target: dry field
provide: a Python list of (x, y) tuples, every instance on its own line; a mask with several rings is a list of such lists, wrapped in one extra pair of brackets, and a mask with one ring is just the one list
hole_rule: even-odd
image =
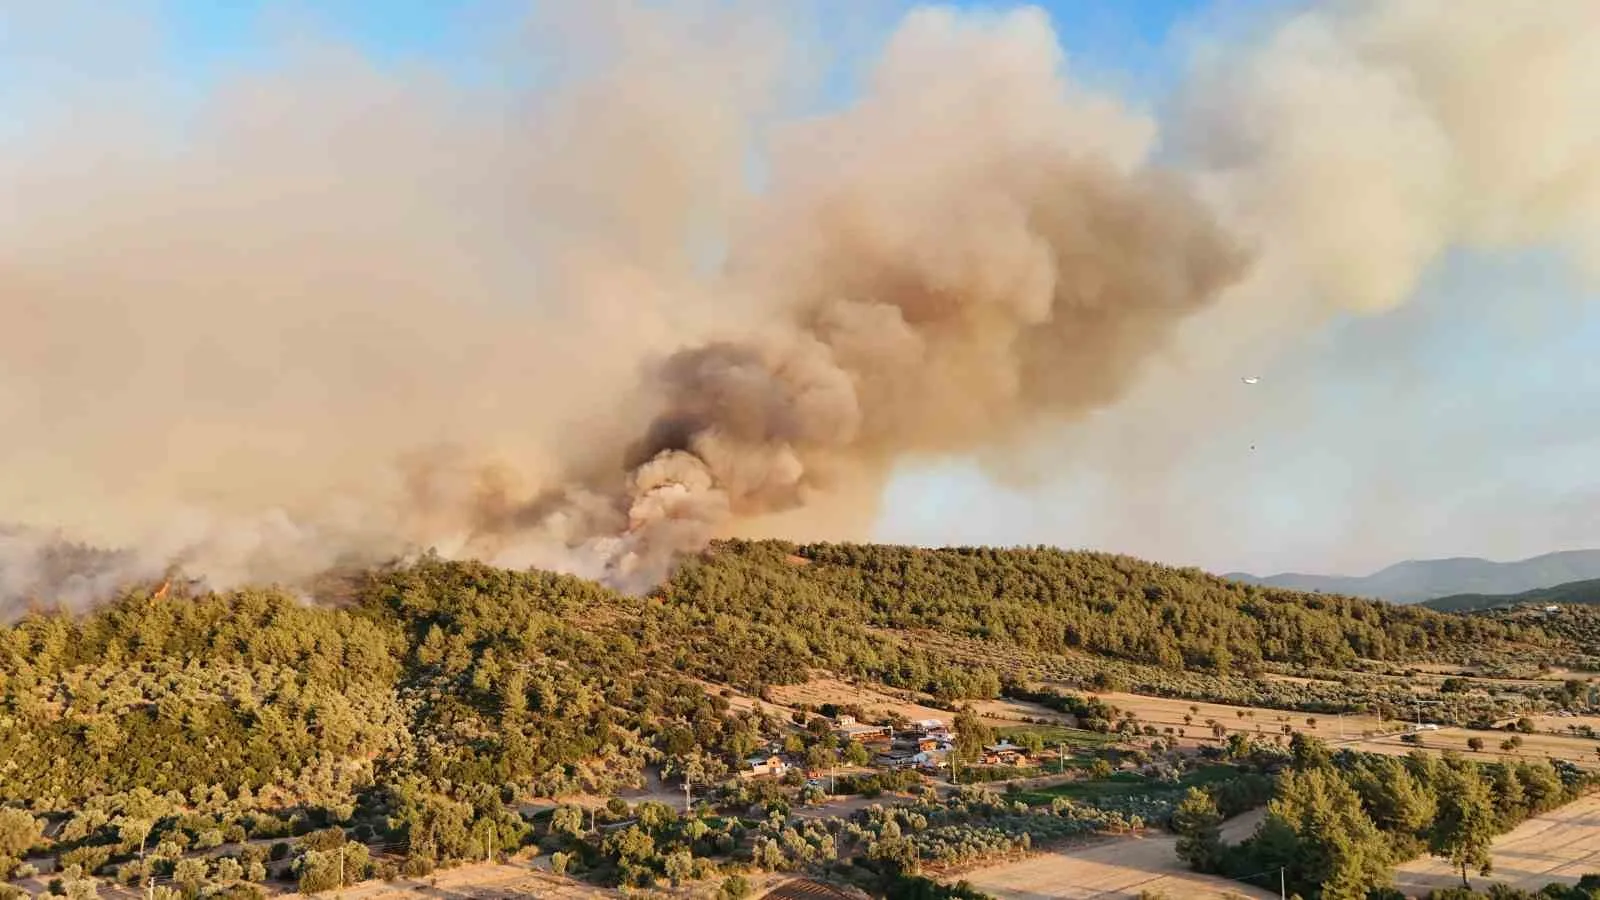
[[(1535, 891), (1552, 882), (1575, 883), (1583, 874), (1600, 873), (1600, 795), (1592, 795), (1569, 805), (1529, 820), (1496, 841), (1493, 850), (1493, 874), (1487, 878), (1471, 874), (1473, 886), (1481, 890), (1491, 881), (1501, 881), (1525, 890)], [(1419, 896), (1433, 889), (1459, 886), (1460, 876), (1445, 860), (1427, 857), (1397, 867), (1395, 885), (1409, 896)]]
[[(1132, 711), (1141, 723), (1162, 727), (1184, 728), (1189, 738), (1210, 737), (1209, 719), (1218, 722), (1229, 732), (1269, 735), (1280, 734), (1282, 725), (1290, 724), (1296, 732), (1306, 732), (1332, 742), (1361, 738), (1366, 732), (1379, 733), (1386, 727), (1395, 732), (1405, 727), (1393, 722), (1385, 724), (1373, 716), (1346, 714), (1342, 716), (1285, 711), (1266, 708), (1252, 708), (1213, 703), (1112, 692), (1097, 694), (1105, 702), (1119, 710)], [(1185, 715), (1192, 717), (1190, 723), (1184, 722)]]
[[(773, 698), (779, 703), (789, 707), (805, 704), (820, 705), (826, 703), (860, 706), (869, 717), (884, 716), (897, 713), (911, 720), (935, 718), (948, 722), (954, 717), (950, 711), (922, 705), (871, 687), (853, 685), (837, 678), (819, 677), (804, 684), (777, 686), (771, 689)], [(999, 726), (1017, 723), (1025, 717), (1065, 721), (1066, 717), (1044, 706), (1011, 700), (975, 701), (972, 706), (988, 724)]]
[(1537, 732), (1563, 732), (1570, 726), (1588, 726), (1600, 733), (1600, 716), (1572, 716), (1534, 715), (1529, 717), (1534, 723)]
[[(1215, 720), (1228, 731), (1269, 736), (1280, 734), (1285, 723), (1298, 732), (1310, 733), (1334, 745), (1373, 752), (1404, 755), (1417, 747), (1399, 740), (1406, 726), (1394, 721), (1385, 723), (1373, 716), (1348, 714), (1343, 716), (1321, 715), (1107, 692), (1099, 697), (1120, 710), (1132, 710), (1141, 723), (1185, 729), (1191, 742), (1211, 736), (1207, 720)], [(1600, 741), (1570, 736), (1536, 733), (1522, 736), (1523, 746), (1515, 753), (1500, 752), (1499, 744), (1511, 735), (1505, 732), (1471, 731), (1460, 728), (1443, 728), (1422, 733), (1423, 749), (1434, 750), (1454, 749), (1482, 762), (1503, 759), (1563, 759), (1590, 768), (1600, 766)], [(1591, 722), (1585, 718), (1541, 717), (1535, 721), (1540, 729)], [(1485, 743), (1484, 751), (1468, 751), (1467, 742), (1470, 737), (1480, 737)], [(1190, 715), (1192, 722), (1186, 725), (1183, 716)]]
[(1267, 891), (1224, 879), (1196, 874), (1183, 867), (1176, 855), (1176, 837), (1153, 834), (1145, 836), (1116, 838), (1039, 853), (1017, 861), (969, 871), (945, 880), (965, 880), (977, 889), (1002, 900), (1041, 900), (1045, 898), (1068, 898), (1074, 900), (1093, 897), (1120, 900), (1137, 897), (1144, 890), (1192, 900), (1241, 896), (1270, 900), (1278, 895), (1275, 891)]
[[(1421, 748), (1431, 751), (1454, 750), (1473, 760), (1488, 762), (1503, 760), (1565, 760), (1589, 769), (1600, 767), (1600, 740), (1544, 734), (1522, 735), (1523, 745), (1512, 753), (1500, 750), (1500, 743), (1510, 737), (1510, 733), (1497, 731), (1475, 731), (1459, 728), (1442, 728), (1435, 732), (1423, 732)], [(1365, 751), (1399, 755), (1403, 755), (1417, 749), (1416, 745), (1402, 742), (1397, 734), (1383, 737), (1349, 742), (1342, 745)], [(1471, 751), (1466, 744), (1471, 737), (1481, 738), (1486, 746), (1482, 751)]]
[[(453, 898), (480, 900), (507, 900), (514, 898), (546, 897), (585, 900), (616, 896), (615, 892), (520, 865), (473, 864), (440, 871), (426, 878), (397, 880), (393, 882), (368, 881), (339, 892), (347, 900), (399, 900), (403, 898), (434, 898), (438, 900)], [(301, 897), (299, 893), (287, 897)]]

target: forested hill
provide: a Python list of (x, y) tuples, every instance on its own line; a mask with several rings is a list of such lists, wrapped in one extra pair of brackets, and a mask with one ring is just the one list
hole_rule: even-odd
[(1123, 556), (1049, 549), (926, 549), (873, 545), (808, 545), (732, 541), (716, 545), (700, 559), (685, 565), (660, 594), (684, 614), (707, 626), (736, 619), (786, 634), (779, 644), (821, 646), (833, 652), (858, 653), (857, 664), (874, 652), (862, 628), (929, 629), (1047, 653), (1080, 651), (1170, 667), (1226, 673), (1251, 670), (1262, 660), (1337, 666), (1360, 658), (1395, 659), (1540, 637), (1521, 628), (1357, 598), (1307, 594), (1228, 581), (1193, 569), (1175, 569)]
[(1500, 562), (1471, 557), (1403, 561), (1366, 576), (1333, 576), (1286, 573), (1263, 578), (1243, 573), (1231, 573), (1223, 577), (1249, 583), (1303, 591), (1318, 591), (1384, 599), (1399, 603), (1414, 603), (1441, 597), (1471, 593), (1481, 595), (1518, 593), (1585, 579), (1600, 578), (1600, 550), (1557, 551), (1518, 561)]
[(308, 606), (274, 589), (157, 597), (141, 590), (83, 617), (34, 615), (0, 631), (0, 800), (44, 811), (92, 806), (98, 823), (113, 820), (145, 788), (169, 804), (251, 810), (321, 810), (342, 821), (355, 803), (377, 803), (399, 822), (497, 816), (494, 798), (506, 786), (544, 796), (579, 787), (606, 792), (654, 759), (716, 778), (773, 731), (688, 675), (760, 693), (764, 685), (802, 681), (816, 667), (928, 692), (950, 701), (992, 695), (998, 671), (979, 671), (922, 638), (928, 630), (989, 643), (1000, 661), (1010, 648), (1100, 654), (1170, 666), (1241, 672), (1262, 659), (1307, 663), (1489, 651), (1552, 641), (1537, 623), (1447, 615), (1381, 603), (1249, 587), (1122, 557), (1043, 550), (919, 550), (893, 547), (731, 542), (718, 545), (650, 597), (628, 597), (580, 579), (429, 558), (355, 578), (340, 607)]
[(1452, 612), (1468, 612), (1530, 604), (1544, 605), (1555, 604), (1600, 605), (1600, 579), (1589, 579), (1513, 594), (1459, 594), (1426, 601), (1420, 605), (1433, 610)]

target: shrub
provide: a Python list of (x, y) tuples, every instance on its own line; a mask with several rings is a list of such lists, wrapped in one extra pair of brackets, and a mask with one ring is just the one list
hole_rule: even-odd
[(217, 860), (215, 871), (216, 880), (224, 882), (235, 882), (244, 879), (244, 869), (238, 860), (228, 857)]
[(299, 842), (300, 846), (310, 851), (325, 851), (334, 850), (346, 842), (346, 835), (341, 828), (334, 826), (305, 835)]
[(719, 888), (718, 894), (719, 900), (741, 900), (749, 895), (751, 890), (748, 880), (743, 875), (733, 874), (723, 880)]
[(82, 846), (61, 853), (58, 857), (60, 868), (65, 869), (72, 866), (78, 866), (83, 872), (88, 873), (97, 871), (109, 861), (113, 848), (105, 844), (95, 846)]

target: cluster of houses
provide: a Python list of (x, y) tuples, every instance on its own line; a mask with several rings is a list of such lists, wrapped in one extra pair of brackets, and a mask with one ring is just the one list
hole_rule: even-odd
[(946, 758), (954, 747), (955, 734), (939, 718), (914, 722), (909, 729), (898, 733), (891, 732), (876, 739), (880, 746), (874, 748), (873, 765), (891, 769), (920, 768), (935, 771), (943, 766)]
[[(843, 741), (859, 742), (873, 752), (872, 765), (886, 769), (918, 769), (934, 774), (948, 765), (948, 759), (955, 746), (955, 734), (941, 719), (929, 719), (913, 722), (905, 730), (896, 731), (892, 726), (860, 723), (853, 716), (841, 715), (833, 720), (833, 733)], [(985, 765), (1026, 766), (1029, 762), (1027, 750), (1006, 740), (984, 747), (982, 758), (976, 762)], [(749, 758), (745, 775), (782, 776), (799, 764), (774, 751)], [(972, 760), (962, 760), (964, 765), (974, 764)]]

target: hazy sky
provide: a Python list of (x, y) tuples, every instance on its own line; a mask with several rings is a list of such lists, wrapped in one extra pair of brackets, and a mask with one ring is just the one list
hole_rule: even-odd
[[(1258, 385), (1220, 378), (1214, 390), (1249, 392), (1232, 427), (1193, 434), (1176, 472), (1150, 491), (1131, 496), (1087, 463), (1025, 487), (1000, 485), (969, 460), (931, 460), (899, 471), (876, 531), (883, 540), (929, 543), (1046, 544), (1114, 550), (1220, 570), (1362, 572), (1407, 557), (1466, 555), (1511, 558), (1600, 542), (1600, 298), (1552, 253), (1525, 251), (1510, 256), (1452, 252), (1429, 272), (1414, 301), (1384, 315), (1340, 318), (1269, 356)], [(260, 62), (278, 38), (304, 31), (337, 36), (387, 66), (425, 65), (465, 82), (494, 77), (477, 56), (507, 31), (527, 4), (502, 0), (355, 0), (289, 5), (261, 0), (154, 0), (127, 6), (166, 68), (150, 75), (193, 90)], [(1182, 0), (1044, 2), (1076, 74), (1161, 117), (1165, 97), (1183, 70), (1190, 26), (1219, 15), (1215, 5)], [(809, 3), (818, 53), (837, 53), (817, 105), (847, 105), (854, 93), (854, 64), (870, 57), (909, 4), (898, 0)], [(26, 8), (26, 0), (0, 0), (0, 97), (25, 110), (28, 65), (50, 65), (6, 40), (5, 16)]]

